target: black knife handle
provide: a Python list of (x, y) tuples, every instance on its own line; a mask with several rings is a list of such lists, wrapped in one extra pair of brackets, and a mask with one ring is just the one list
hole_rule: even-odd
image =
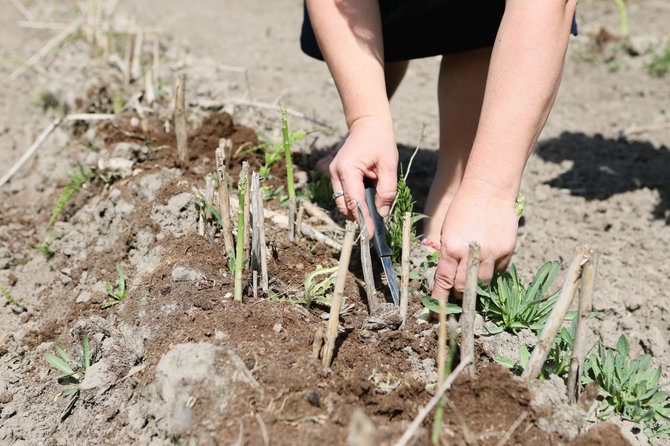
[(386, 234), (384, 221), (377, 211), (375, 205), (376, 190), (371, 180), (367, 179), (364, 180), (365, 192), (365, 201), (374, 225), (374, 234), (373, 243), (376, 251), (379, 257), (388, 256), (392, 256), (392, 250), (388, 245), (386, 239)]

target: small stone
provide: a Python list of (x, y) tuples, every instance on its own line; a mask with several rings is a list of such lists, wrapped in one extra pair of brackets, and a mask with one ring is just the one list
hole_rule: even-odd
[(0, 418), (4, 419), (8, 419), (16, 415), (17, 413), (17, 403), (13, 403), (9, 402), (3, 409)]
[(76, 300), (76, 303), (84, 303), (88, 302), (91, 298), (92, 296), (90, 292), (88, 291), (82, 291), (84, 292), (80, 293)]
[(119, 413), (119, 409), (115, 407), (109, 407), (105, 409), (104, 413), (104, 417), (106, 421), (110, 421)]
[(214, 338), (217, 340), (222, 341), (227, 340), (229, 337), (229, 335), (223, 331), (215, 330)]
[(365, 321), (362, 328), (369, 330), (378, 331), (385, 329), (390, 329), (395, 330), (401, 325), (402, 321), (399, 308), (393, 304), (387, 302), (379, 305), (374, 314), (370, 315)]
[(197, 270), (192, 268), (188, 268), (183, 266), (175, 265), (172, 271), (172, 278), (174, 282), (195, 282), (204, 279), (204, 274)]
[(281, 324), (279, 323), (278, 323), (273, 326), (273, 330), (278, 333), (280, 333), (281, 332), (283, 328)]
[(98, 161), (98, 166), (100, 170), (109, 174), (113, 175), (117, 175), (123, 178), (128, 177), (132, 175), (133, 167), (133, 161), (123, 158), (111, 158), (107, 160), (101, 158)]
[(305, 396), (307, 400), (311, 405), (316, 407), (320, 407), (320, 400), (318, 391), (315, 390), (311, 390), (307, 392)]
[(636, 301), (627, 301), (626, 304), (626, 309), (630, 312), (634, 312), (641, 308), (641, 306), (640, 302)]
[(13, 400), (13, 396), (10, 392), (6, 391), (2, 392), (0, 392), (0, 404), (5, 404), (9, 403)]

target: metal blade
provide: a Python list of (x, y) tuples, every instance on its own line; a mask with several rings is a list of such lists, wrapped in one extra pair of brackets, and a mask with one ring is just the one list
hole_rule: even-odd
[(384, 256), (380, 257), (390, 290), (395, 305), (398, 306), (400, 305), (400, 296), (399, 287), (396, 278), (395, 272), (393, 268), (392, 261), (390, 256)]

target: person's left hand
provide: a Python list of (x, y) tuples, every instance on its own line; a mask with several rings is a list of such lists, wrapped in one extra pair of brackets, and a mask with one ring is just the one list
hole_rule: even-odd
[(464, 180), (452, 202), (446, 215), (441, 232), (441, 246), (432, 294), (435, 299), (447, 299), (452, 290), (457, 298), (461, 297), (464, 290), (469, 248), (469, 243), (474, 240), (480, 244), (480, 259), (479, 278), (485, 282), (489, 282), (494, 272), (503, 269), (509, 261), (515, 247), (518, 220), (515, 207), (515, 195), (504, 193), (487, 183)]

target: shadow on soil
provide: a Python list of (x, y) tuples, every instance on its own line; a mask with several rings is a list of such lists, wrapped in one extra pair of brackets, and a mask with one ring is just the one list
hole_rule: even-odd
[(536, 149), (536, 154), (546, 161), (558, 164), (566, 160), (573, 161), (573, 166), (567, 171), (545, 183), (551, 186), (570, 190), (573, 195), (583, 196), (586, 200), (605, 200), (617, 194), (644, 188), (658, 191), (660, 199), (655, 208), (653, 216), (658, 219), (664, 219), (670, 225), (670, 148), (663, 146), (656, 148), (649, 142), (629, 141), (624, 138), (614, 139), (605, 139), (601, 135), (589, 136), (582, 133), (571, 133), (565, 132), (558, 137), (541, 142)]
[[(569, 190), (574, 195), (582, 196), (588, 200), (605, 200), (617, 194), (640, 189), (657, 190), (660, 197), (653, 214), (654, 218), (663, 219), (670, 225), (670, 150), (667, 146), (655, 147), (650, 142), (636, 141), (629, 141), (624, 138), (614, 139), (606, 139), (599, 135), (589, 136), (582, 133), (574, 133), (564, 132), (560, 137), (541, 141), (534, 152), (545, 161), (557, 164), (567, 160), (573, 162), (572, 168), (562, 174), (545, 182), (550, 186)], [(426, 197), (435, 174), (438, 150), (432, 148), (418, 149), (411, 166), (410, 174), (407, 181), (416, 202), (415, 207), (416, 212), (423, 212)], [(405, 172), (416, 147), (399, 144), (399, 163)]]

